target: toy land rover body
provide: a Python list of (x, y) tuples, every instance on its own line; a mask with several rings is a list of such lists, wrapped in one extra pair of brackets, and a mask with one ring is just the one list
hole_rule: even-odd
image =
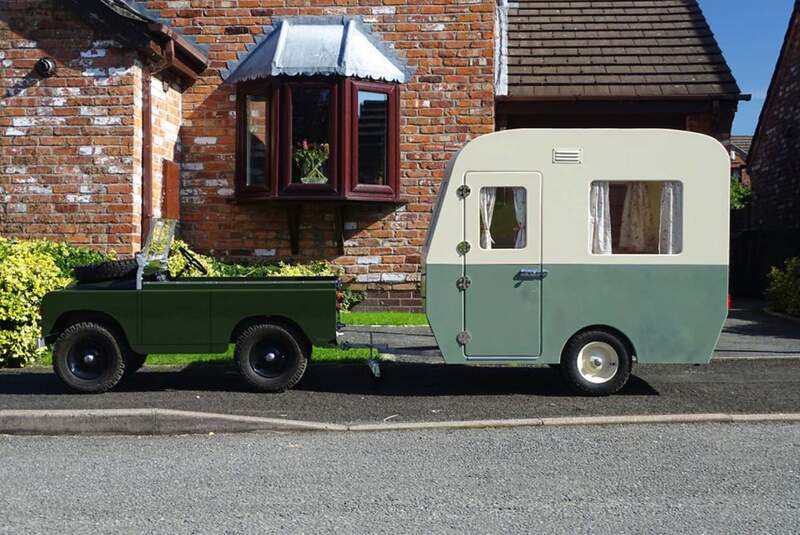
[[(425, 247), (423, 289), (427, 316), (446, 363), (521, 363), (565, 364), (566, 353), (575, 353), (576, 380), (589, 392), (612, 377), (621, 355), (613, 355), (614, 339), (624, 348), (631, 363), (708, 363), (726, 318), (729, 226), (729, 158), (723, 146), (712, 138), (694, 133), (664, 130), (540, 130), (518, 129), (484, 135), (467, 144), (451, 161), (441, 190)], [(611, 340), (589, 334), (607, 332)]]
[[(48, 293), (41, 304), (42, 345), (53, 344), (53, 364), (56, 373), (68, 386), (80, 392), (97, 393), (113, 388), (124, 376), (133, 373), (143, 365), (148, 353), (223, 353), (235, 342), (234, 360), (244, 379), (255, 389), (268, 392), (282, 391), (298, 382), (303, 375), (314, 346), (334, 346), (337, 342), (337, 305), (340, 283), (334, 276), (296, 277), (230, 278), (169, 276), (167, 263), (175, 230), (175, 221), (157, 219), (153, 221), (145, 247), (135, 258), (105, 262), (76, 268), (74, 274), (79, 281), (64, 289)], [(204, 273), (205, 266), (188, 250), (179, 248), (188, 265)]]

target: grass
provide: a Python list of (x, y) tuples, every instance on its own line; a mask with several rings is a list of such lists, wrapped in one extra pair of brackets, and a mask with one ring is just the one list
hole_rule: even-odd
[(341, 321), (348, 325), (369, 325), (392, 326), (424, 325), (428, 324), (426, 315), (421, 313), (391, 312), (352, 312), (346, 311), (341, 313)]
[[(426, 315), (419, 313), (391, 312), (341, 312), (341, 321), (348, 325), (369, 325), (392, 326), (427, 325)], [(226, 353), (220, 354), (149, 354), (147, 360), (147, 366), (177, 366), (195, 363), (219, 363), (233, 361), (233, 345), (231, 345)], [(360, 362), (369, 358), (370, 354), (368, 349), (358, 349), (344, 350), (337, 348), (330, 348), (314, 347), (312, 357), (313, 362)], [(52, 366), (52, 354), (48, 351), (37, 361), (37, 365), (46, 366)]]
[[(147, 358), (147, 366), (181, 366), (196, 363), (216, 363), (233, 362), (233, 345), (231, 345), (226, 353), (218, 354), (150, 354)], [(360, 349), (344, 350), (336, 348), (328, 348), (314, 347), (312, 357), (313, 362), (361, 362), (369, 359), (369, 349)], [(36, 361), (37, 366), (52, 366), (52, 353), (48, 350), (41, 358)]]

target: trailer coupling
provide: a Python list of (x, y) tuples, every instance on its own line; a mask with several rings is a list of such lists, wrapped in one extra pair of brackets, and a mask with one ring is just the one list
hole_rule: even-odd
[(375, 378), (377, 379), (381, 377), (380, 363), (383, 355), (390, 355), (394, 356), (401, 355), (405, 356), (428, 355), (433, 351), (439, 351), (438, 346), (422, 346), (400, 347), (393, 347), (386, 343), (378, 343), (374, 342), (373, 333), (369, 332), (369, 342), (360, 342), (342, 341), (339, 347), (343, 350), (358, 349), (370, 349), (367, 365)]

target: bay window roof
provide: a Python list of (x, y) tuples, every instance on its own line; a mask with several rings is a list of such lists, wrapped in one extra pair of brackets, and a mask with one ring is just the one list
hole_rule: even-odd
[(227, 71), (222, 74), (226, 82), (233, 83), (279, 76), (300, 76), (333, 75), (398, 83), (404, 83), (412, 76), (413, 70), (357, 17), (322, 16), (318, 17), (297, 17), (275, 18), (276, 27), (267, 27), (261, 39), (249, 46), (235, 62), (229, 62)]

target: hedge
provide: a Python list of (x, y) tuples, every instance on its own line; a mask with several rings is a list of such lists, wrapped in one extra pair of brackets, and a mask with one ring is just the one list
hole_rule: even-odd
[[(47, 240), (29, 240), (0, 238), (0, 367), (23, 366), (36, 360), (43, 350), (37, 350), (36, 341), (40, 334), (39, 322), (40, 318), (39, 308), (42, 298), (47, 292), (65, 287), (72, 282), (71, 272), (75, 266), (112, 259), (114, 257), (87, 249)], [(209, 276), (228, 277), (299, 276), (338, 275), (337, 268), (328, 262), (314, 262), (307, 264), (228, 264), (211, 257), (194, 253), (207, 270)], [(169, 262), (169, 271), (174, 276), (185, 267), (186, 261), (176, 250), (181, 246), (188, 248), (185, 243), (175, 240)], [(363, 298), (359, 293), (346, 292), (346, 308)], [(202, 276), (195, 269), (187, 269), (184, 276)]]
[(769, 284), (766, 293), (768, 302), (771, 309), (777, 312), (800, 317), (800, 257), (792, 257), (785, 260), (784, 269), (773, 266), (768, 275)]

